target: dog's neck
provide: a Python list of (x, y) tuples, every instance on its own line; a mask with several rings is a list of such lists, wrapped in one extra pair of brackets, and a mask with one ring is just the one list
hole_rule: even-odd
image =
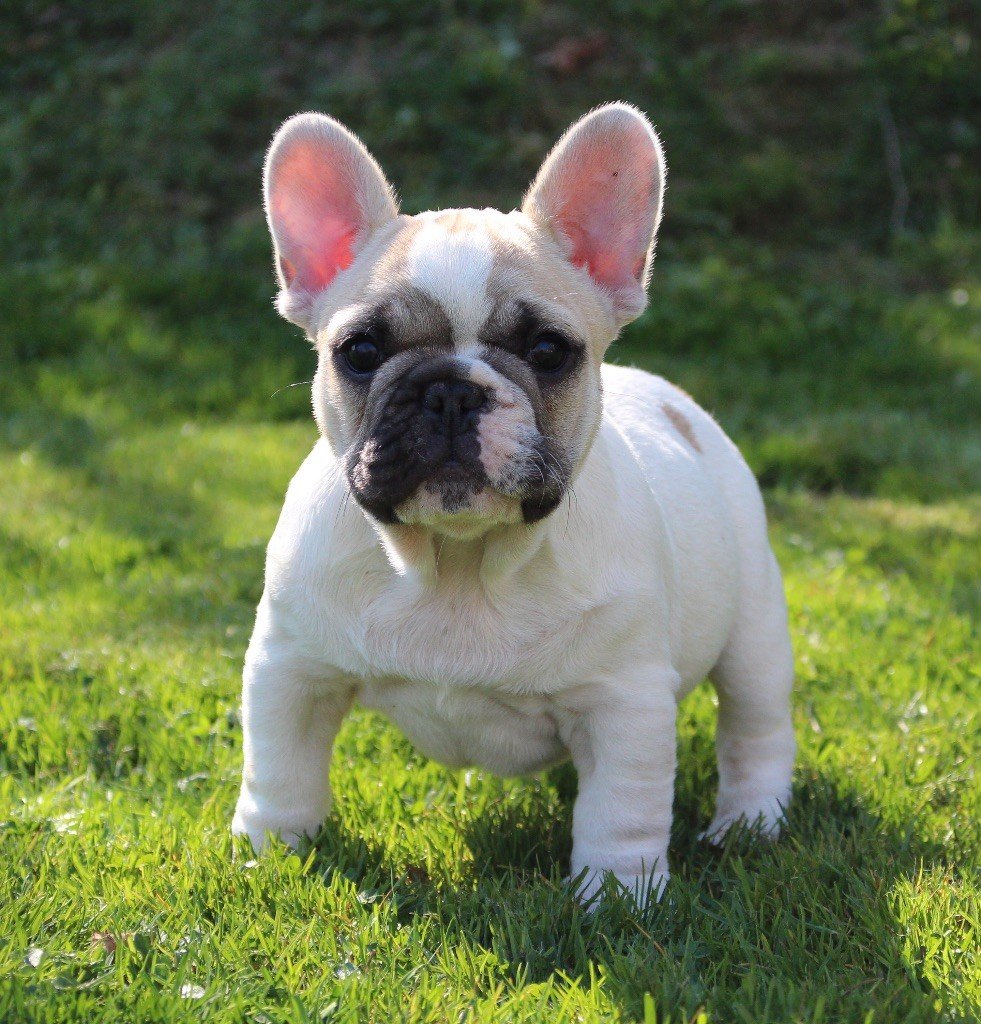
[(501, 583), (525, 566), (539, 551), (547, 534), (547, 519), (531, 525), (520, 524), (496, 526), (477, 537), (465, 540), (451, 537), (419, 525), (392, 525), (372, 524), (395, 572), (422, 587), (429, 588), (451, 579), (458, 580), (468, 576), (485, 586), (492, 587)]
[[(597, 430), (570, 479), (568, 490), (569, 502), (566, 511), (558, 511), (533, 524), (498, 524), (473, 539), (456, 539), (423, 525), (382, 524), (366, 516), (395, 573), (422, 589), (432, 588), (450, 580), (460, 581), (466, 572), (475, 583), (490, 591), (504, 586), (542, 551), (557, 515), (561, 516), (559, 529), (566, 533), (571, 523), (585, 515), (589, 520), (588, 529), (593, 532), (600, 526), (596, 516), (572, 497), (572, 489), (583, 474), (593, 477), (592, 487), (598, 493), (612, 494), (615, 490), (606, 447)], [(354, 514), (364, 514), (352, 500), (348, 505)]]

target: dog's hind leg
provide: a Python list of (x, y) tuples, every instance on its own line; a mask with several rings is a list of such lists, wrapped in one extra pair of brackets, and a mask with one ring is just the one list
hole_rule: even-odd
[(751, 586), (744, 586), (734, 627), (723, 653), (710, 675), (718, 693), (719, 710), (716, 741), (719, 776), (719, 788), (715, 815), (704, 835), (717, 843), (738, 821), (755, 828), (763, 835), (776, 836), (790, 799), (795, 745), (790, 707), (793, 678), (793, 656), (788, 629), (786, 605), (780, 572), (772, 552), (766, 549), (762, 571)]

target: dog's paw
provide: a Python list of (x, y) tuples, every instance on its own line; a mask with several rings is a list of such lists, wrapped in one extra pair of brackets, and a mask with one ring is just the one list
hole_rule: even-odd
[(777, 839), (785, 820), (785, 803), (774, 796), (741, 803), (725, 803), (717, 811), (710, 825), (700, 834), (699, 838), (717, 846), (721, 846), (730, 832), (735, 829), (746, 832), (750, 837), (771, 840)]
[(641, 910), (649, 904), (656, 903), (661, 900), (670, 877), (669, 872), (662, 871), (640, 874), (627, 874), (611, 871), (591, 871), (572, 880), (575, 887), (576, 899), (590, 912), (595, 911), (600, 904), (605, 883), (610, 880), (621, 893), (631, 898)]
[(270, 835), (275, 836), (294, 849), (299, 846), (304, 838), (311, 839), (315, 837), (323, 820), (323, 815), (298, 813), (294, 809), (277, 812), (268, 808), (262, 809), (250, 795), (243, 793), (240, 797), (232, 820), (231, 829), (233, 835), (247, 835), (256, 854), (262, 852), (268, 845)]

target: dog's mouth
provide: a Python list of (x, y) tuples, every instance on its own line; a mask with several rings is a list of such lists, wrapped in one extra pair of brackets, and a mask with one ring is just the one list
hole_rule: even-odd
[(374, 479), (365, 487), (364, 474), (349, 474), (353, 495), (367, 512), (384, 523), (427, 526), (449, 533), (470, 533), (496, 522), (520, 522), (520, 503), (514, 497), (503, 494), (494, 487), (479, 462), (460, 459), (452, 455), (432, 467), (422, 476), (418, 467), (405, 467), (405, 475), (399, 480), (394, 479), (384, 495)]
[(367, 512), (383, 523), (404, 523), (414, 519), (412, 506), (422, 503), (449, 515), (465, 511), (476, 495), (489, 486), (489, 482), (478, 459), (445, 449), (436, 455), (422, 450), (420, 445), (405, 444), (403, 438), (385, 445), (383, 437), (368, 440), (355, 457), (349, 457), (347, 471), (349, 486), (354, 497)]
[(480, 533), (496, 525), (532, 524), (550, 514), (562, 500), (565, 485), (537, 467), (532, 473), (517, 460), (510, 474), (497, 481), (491, 479), (480, 462), (451, 456), (424, 471), (417, 465), (395, 462), (359, 460), (348, 469), (348, 480), (352, 495), (365, 511), (383, 524), (423, 525), (453, 535)]
[(490, 483), (481, 465), (468, 464), (452, 457), (437, 467), (421, 487), (423, 500), (431, 499), (433, 506), (444, 515), (450, 516), (470, 513), (483, 491), (490, 488)]

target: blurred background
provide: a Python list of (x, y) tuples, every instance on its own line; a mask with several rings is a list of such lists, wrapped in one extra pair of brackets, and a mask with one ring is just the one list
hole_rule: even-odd
[[(977, 628), (981, 573), (981, 310), (979, 233), (981, 70), (975, 4), (953, 0), (607, 0), (603, 2), (188, 0), (0, 3), (0, 978), (0, 1019), (62, 1020), (319, 1020), (340, 999), (345, 1021), (403, 1019), (406, 998), (435, 1020), (495, 1020), (655, 1020), (649, 994), (676, 1019), (816, 1021), (976, 1020), (977, 822)], [(649, 308), (611, 350), (611, 358), (664, 373), (718, 417), (763, 481), (775, 548), (785, 575), (797, 661), (798, 780), (788, 839), (763, 853), (715, 855), (696, 839), (714, 799), (713, 697), (702, 687), (682, 706), (672, 852), (674, 893), (645, 928), (616, 916), (578, 917), (558, 880), (567, 871), (573, 773), (518, 780), (441, 769), (374, 717), (356, 711), (339, 737), (332, 774), (338, 810), (310, 858), (235, 859), (227, 830), (241, 769), (240, 669), (262, 583), (263, 555), (289, 479), (317, 437), (308, 401), (315, 356), (299, 331), (276, 316), (271, 251), (259, 198), (263, 153), (279, 123), (299, 110), (325, 110), (353, 127), (378, 157), (410, 212), (451, 205), (515, 207), (552, 142), (583, 111), (614, 98), (637, 103), (659, 127), (671, 170)]]
[(397, 187), (407, 212), (450, 205), (514, 207), (549, 146), (569, 122), (600, 101), (625, 98), (647, 111), (663, 137), (671, 170), (650, 309), (612, 356), (672, 375), (723, 420), (765, 483), (923, 499), (977, 483), (977, 248), (981, 66), (969, 19), (973, 5), (952, 0), (786, 3), (728, 0), (587, 3), (429, 2), (95, 2), (7, 3), (0, 14), (0, 177), (5, 265), (0, 286), (3, 440), (84, 458), (85, 444), (138, 406), (144, 418), (225, 416), (282, 420), (308, 415), (305, 388), (278, 389), (312, 375), (313, 359), (299, 336), (272, 316), (272, 264), (259, 198), (264, 149), (281, 120), (305, 108), (329, 112), (361, 134)]

